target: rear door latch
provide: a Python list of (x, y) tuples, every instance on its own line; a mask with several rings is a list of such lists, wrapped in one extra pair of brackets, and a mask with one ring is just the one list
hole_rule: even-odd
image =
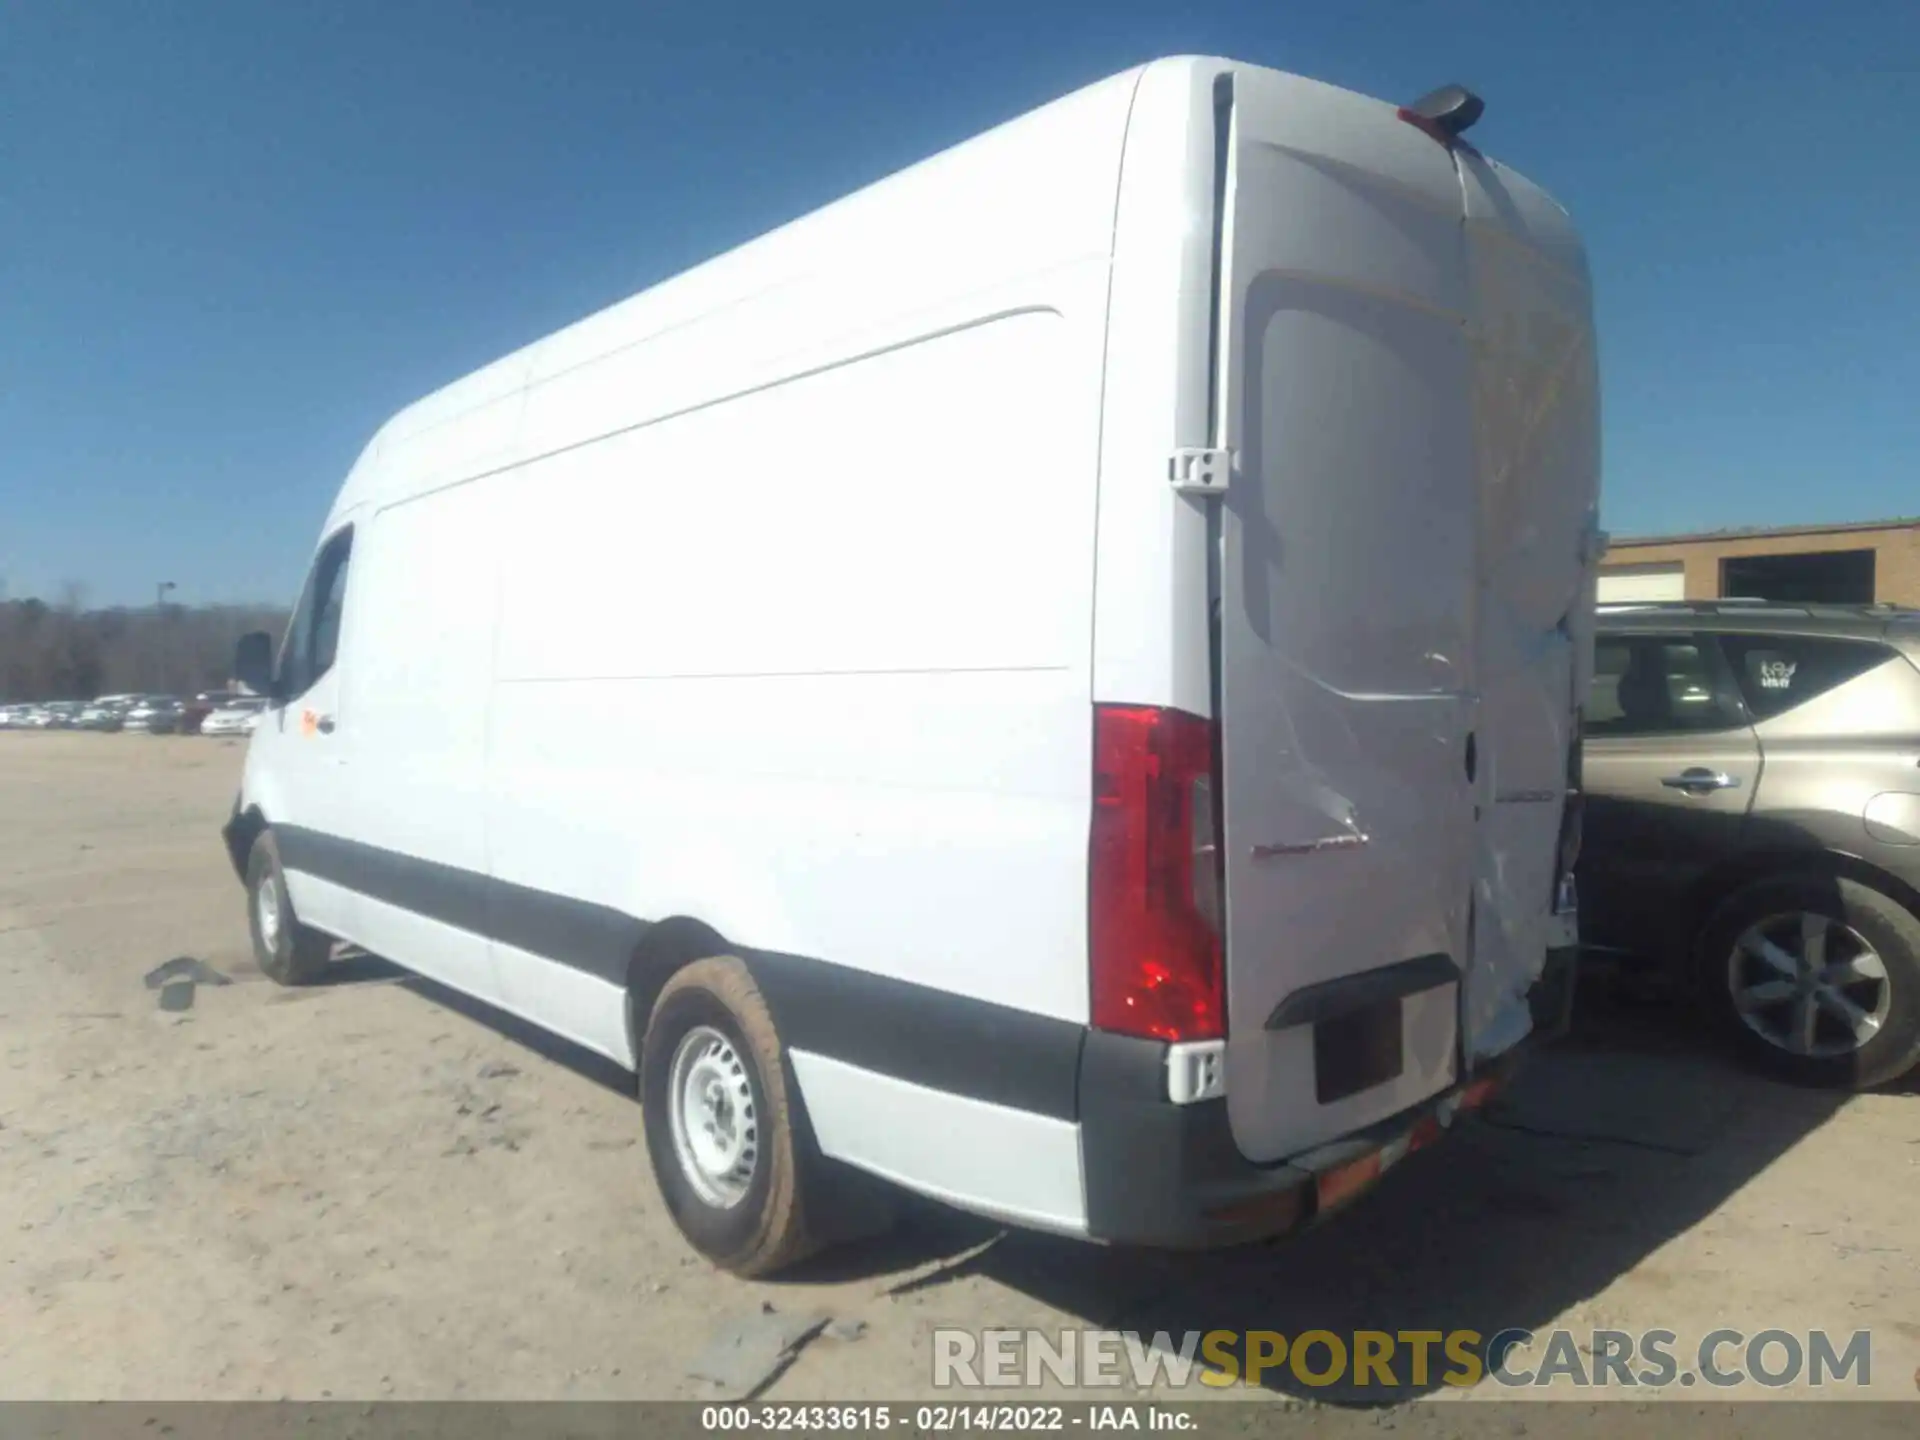
[(1169, 477), (1174, 490), (1186, 494), (1209, 495), (1223, 494), (1228, 490), (1232, 466), (1232, 453), (1223, 448), (1183, 448), (1174, 451), (1169, 461)]

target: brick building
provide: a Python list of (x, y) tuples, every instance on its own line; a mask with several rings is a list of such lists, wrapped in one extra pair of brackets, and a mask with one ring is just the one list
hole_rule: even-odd
[(1883, 603), (1920, 606), (1920, 518), (1876, 522), (1736, 530), (1670, 536), (1613, 539), (1600, 567), (1599, 598), (1603, 603), (1678, 599), (1759, 598), (1786, 602)]

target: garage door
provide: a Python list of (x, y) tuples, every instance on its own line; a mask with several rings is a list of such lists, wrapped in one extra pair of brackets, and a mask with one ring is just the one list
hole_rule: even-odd
[(1685, 598), (1684, 566), (1676, 563), (1604, 567), (1598, 577), (1597, 600), (1603, 604), (1677, 601)]

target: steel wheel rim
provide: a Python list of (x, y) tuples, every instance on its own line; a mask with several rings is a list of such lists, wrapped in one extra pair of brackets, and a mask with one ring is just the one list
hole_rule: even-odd
[(703, 1202), (718, 1209), (731, 1209), (745, 1200), (757, 1167), (759, 1148), (757, 1116), (749, 1073), (733, 1043), (715, 1028), (696, 1025), (678, 1043), (668, 1075), (668, 1114), (676, 1159), (683, 1175)]
[(1735, 942), (1728, 960), (1727, 981), (1735, 1011), (1748, 1030), (1784, 1053), (1803, 1059), (1840, 1058), (1856, 1054), (1878, 1036), (1892, 1008), (1892, 984), (1884, 961), (1860, 933), (1842, 921), (1816, 912), (1798, 911), (1773, 915), (1748, 927)]
[(262, 940), (268, 951), (277, 948), (280, 935), (281, 919), (281, 910), (277, 888), (274, 878), (270, 874), (265, 876), (256, 891), (255, 900), (256, 916)]

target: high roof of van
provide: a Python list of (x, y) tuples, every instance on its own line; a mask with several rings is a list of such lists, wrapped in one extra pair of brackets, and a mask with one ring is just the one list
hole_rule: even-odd
[[(881, 349), (899, 339), (876, 328), (915, 307), (964, 295), (987, 295), (1016, 275), (1111, 258), (1120, 163), (1130, 126), (1192, 126), (1186, 94), (1205, 92), (1220, 72), (1272, 73), (1218, 57), (1164, 58), (1108, 78), (978, 135), (507, 355), (399, 411), (381, 427), (358, 459), (336, 503), (328, 528), (361, 504), (381, 505), (471, 479), (857, 356), (863, 335)], [(1512, 198), (1537, 214), (1545, 194), (1520, 181)], [(1197, 217), (1211, 201), (1202, 189), (1192, 197)], [(1551, 252), (1552, 235), (1532, 236)]]
[[(697, 329), (712, 331), (714, 346), (743, 338), (728, 333), (727, 310), (747, 299), (771, 300), (803, 279), (830, 286), (837, 311), (896, 278), (919, 278), (931, 267), (956, 266), (990, 273), (992, 261), (1028, 258), (1068, 237), (1083, 246), (1110, 240), (1115, 181), (1130, 99), (1143, 66), (1101, 81), (930, 157), (513, 352), (403, 409), (382, 426), (357, 462), (340, 504), (426, 489), (458, 479), (424, 451), (440, 451), (451, 428), (471, 431), (471, 442), (445, 446), (454, 465), (485, 474), (488, 451), (513, 464), (512, 443), (495, 443), (512, 397), (652, 341)], [(814, 297), (796, 296), (787, 351), (805, 349), (805, 322), (836, 317), (815, 314)], [(1157, 68), (1228, 64), (1184, 57), (1154, 62)]]

